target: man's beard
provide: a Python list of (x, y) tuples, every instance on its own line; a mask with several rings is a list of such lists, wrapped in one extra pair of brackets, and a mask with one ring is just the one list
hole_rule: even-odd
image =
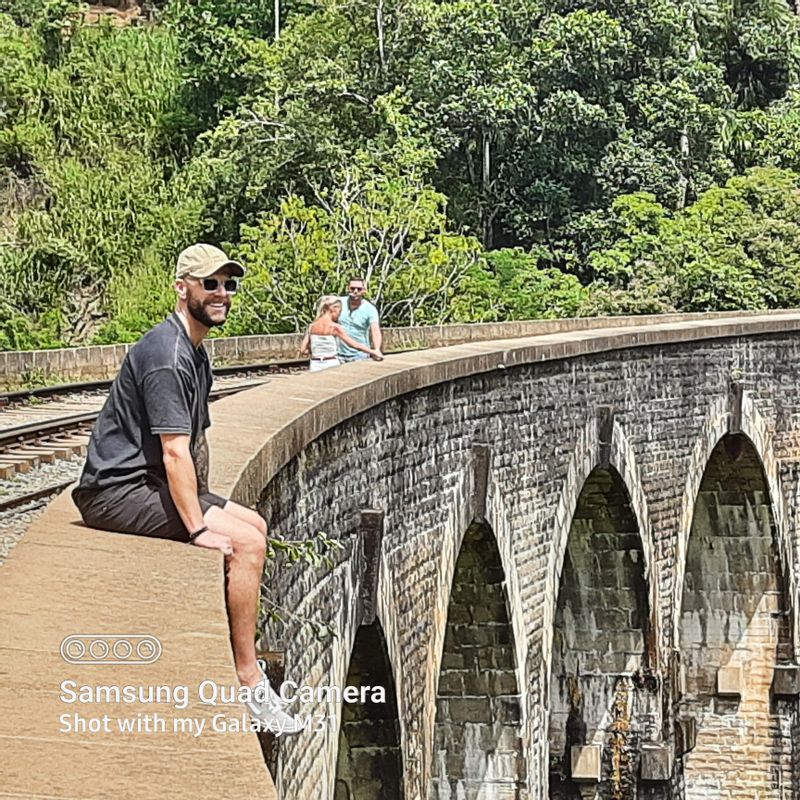
[[(206, 309), (206, 304), (196, 298), (190, 297), (187, 300), (187, 308), (192, 317), (198, 322), (206, 327), (210, 328), (224, 325), (227, 316), (218, 321), (212, 318), (208, 313)], [(230, 309), (228, 304), (225, 309)]]

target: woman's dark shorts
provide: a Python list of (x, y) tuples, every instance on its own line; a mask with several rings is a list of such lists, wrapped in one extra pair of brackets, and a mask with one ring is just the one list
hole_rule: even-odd
[[(189, 532), (184, 525), (175, 506), (166, 483), (149, 482), (139, 486), (118, 485), (100, 489), (88, 489), (77, 487), (72, 494), (73, 499), (87, 525), (94, 528), (185, 542), (189, 541)], [(206, 491), (198, 496), (203, 515), (212, 506), (223, 508), (227, 499)]]

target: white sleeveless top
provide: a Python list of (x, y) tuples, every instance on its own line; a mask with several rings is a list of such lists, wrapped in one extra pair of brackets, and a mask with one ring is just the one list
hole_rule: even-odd
[(310, 334), (311, 358), (316, 359), (330, 358), (338, 355), (337, 337), (333, 335), (328, 335)]

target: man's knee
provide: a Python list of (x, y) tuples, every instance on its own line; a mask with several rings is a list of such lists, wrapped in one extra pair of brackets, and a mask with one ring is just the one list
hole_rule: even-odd
[(243, 521), (258, 532), (262, 540), (262, 544), (266, 540), (267, 532), (267, 525), (265, 520), (255, 511), (251, 509), (247, 509), (247, 514), (243, 516)]
[(255, 519), (254, 520), (254, 526), (265, 540), (267, 536), (267, 524), (263, 517), (262, 517), (256, 512), (254, 512)]
[(234, 552), (238, 552), (249, 557), (263, 562), (266, 554), (266, 544), (265, 535), (254, 526), (246, 523), (242, 523), (242, 535), (238, 537), (234, 546)]
[(223, 510), (239, 519), (258, 530), (262, 537), (266, 539), (267, 533), (267, 524), (263, 517), (255, 510), (241, 505), (229, 500), (228, 503)]

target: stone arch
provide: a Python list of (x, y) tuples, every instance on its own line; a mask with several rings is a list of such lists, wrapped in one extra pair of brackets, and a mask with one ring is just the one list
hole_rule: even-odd
[(473, 798), (485, 797), (524, 798), (527, 790), (527, 774), (520, 732), (521, 702), (515, 655), (514, 637), (505, 582), (505, 573), (496, 539), (489, 523), (475, 520), (466, 529), (455, 566), (447, 612), (447, 623), (437, 684), (433, 766), (429, 795), (431, 799), (458, 797)]
[[(355, 637), (345, 687), (372, 687), (355, 701), (342, 703), (334, 795), (335, 800), (404, 800), (403, 776), (399, 718), (393, 674), (383, 630), (378, 618), (372, 624), (360, 626)], [(375, 690), (381, 686), (382, 694)]]
[(643, 539), (630, 494), (619, 471), (610, 464), (599, 464), (592, 470), (581, 487), (570, 526), (556, 602), (549, 694), (548, 744), (550, 753), (549, 774), (549, 797), (564, 800), (581, 797), (579, 781), (585, 780), (597, 797), (625, 800), (636, 796), (638, 783), (638, 754), (641, 743), (655, 740), (660, 729), (660, 698), (653, 668), (658, 657), (651, 627), (654, 619)]
[[(782, 490), (777, 459), (773, 447), (769, 426), (757, 407), (751, 394), (745, 391), (742, 398), (741, 430), (753, 447), (762, 465), (776, 527), (777, 544), (781, 558), (784, 578), (792, 606), (790, 610), (792, 645), (796, 659), (800, 656), (800, 616), (797, 602), (797, 574), (786, 498)], [(680, 620), (688, 544), (693, 521), (696, 501), (706, 467), (714, 450), (730, 429), (730, 411), (727, 399), (720, 399), (711, 405), (700, 435), (695, 442), (687, 470), (681, 505), (681, 515), (676, 543), (672, 603), (672, 640), (676, 647), (680, 639)]]
[[(409, 738), (417, 745), (410, 758), (419, 760), (418, 780), (413, 792), (421, 798), (430, 791), (435, 733), (437, 689), (447, 625), (447, 613), (458, 556), (462, 548), (464, 534), (473, 520), (470, 501), (475, 485), (473, 470), (468, 468), (463, 470), (458, 486), (445, 504), (447, 511), (447, 518), (440, 556), (436, 570), (435, 592), (431, 599), (436, 608), (433, 617), (433, 628), (430, 635), (425, 675), (425, 703), (423, 711), (422, 730), (414, 730)], [(413, 766), (417, 763), (412, 761), (408, 766)]]
[(529, 713), (528, 698), (530, 691), (528, 677), (528, 639), (525, 622), (519, 572), (517, 571), (507, 505), (502, 488), (496, 483), (490, 481), (487, 503), (487, 521), (494, 532), (504, 571), (509, 615), (515, 648), (515, 661), (517, 668), (517, 684), (522, 690), (522, 699), (520, 725), (523, 747), (528, 759), (527, 779), (529, 792), (533, 791), (537, 784), (538, 779), (531, 762), (531, 746), (534, 739), (534, 721)]
[[(600, 446), (596, 420), (589, 420), (579, 432), (574, 450), (569, 462), (555, 512), (555, 527), (546, 576), (545, 604), (543, 622), (543, 678), (545, 686), (549, 685), (553, 629), (558, 589), (572, 521), (582, 489), (592, 471), (600, 464)], [(657, 592), (659, 582), (657, 562), (651, 537), (650, 518), (647, 501), (635, 452), (630, 444), (623, 425), (616, 419), (613, 426), (609, 463), (621, 476), (628, 492), (642, 542), (645, 574), (648, 579), (649, 600), (651, 617), (650, 625), (657, 642), (661, 625), (656, 612), (659, 606)]]
[(796, 698), (788, 699), (780, 690), (773, 692), (773, 681), (781, 665), (792, 661), (793, 649), (785, 564), (780, 551), (778, 526), (765, 465), (754, 442), (742, 432), (724, 434), (713, 448), (699, 483), (685, 555), (677, 640), (681, 655), (682, 675), (678, 697), (680, 717), (693, 720), (697, 730), (696, 745), (682, 760), (684, 782), (689, 795), (710, 792), (731, 797), (756, 790), (766, 797), (778, 797), (793, 784), (793, 739), (796, 735)]
[(652, 670), (657, 671), (661, 660), (659, 646), (661, 639), (660, 633), (662, 628), (659, 610), (660, 563), (656, 556), (652, 533), (648, 503), (643, 480), (633, 446), (629, 441), (623, 426), (615, 421), (609, 463), (617, 471), (627, 492), (631, 508), (636, 518), (644, 560), (644, 577), (648, 590), (648, 597), (650, 613), (649, 628), (652, 640), (650, 651)]

